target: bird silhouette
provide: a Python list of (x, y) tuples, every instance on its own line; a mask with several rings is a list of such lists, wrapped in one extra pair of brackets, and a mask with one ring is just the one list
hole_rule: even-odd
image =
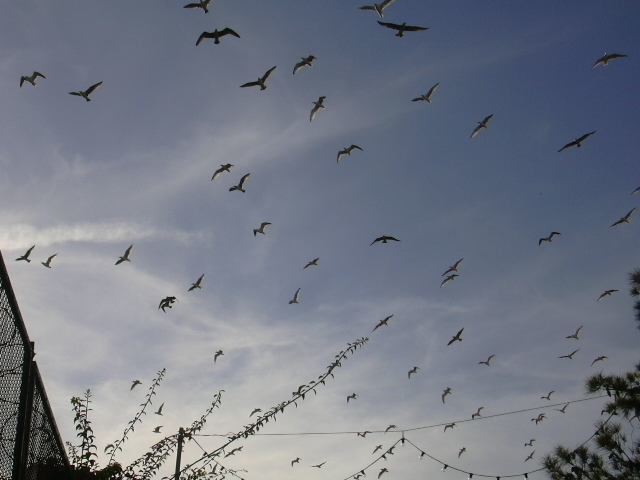
[(192, 284), (188, 291), (191, 291), (195, 289), (202, 289), (201, 284), (203, 280), (205, 275), (203, 273), (196, 281), (196, 282)]
[(291, 467), (293, 467), (293, 465), (299, 463), (301, 459), (302, 458), (298, 457), (297, 458), (291, 461)]
[(298, 288), (295, 293), (293, 299), (289, 301), (289, 304), (298, 304), (299, 302), (300, 290), (302, 289)]
[(223, 350), (219, 350), (215, 353), (214, 358), (214, 363), (216, 362), (218, 357), (223, 356), (224, 354)]
[(466, 447), (462, 447), (459, 451), (458, 456), (459, 459), (461, 455), (466, 452)]
[(171, 309), (173, 305), (177, 300), (178, 299), (174, 296), (167, 296), (160, 301), (158, 309), (162, 309), (162, 311), (166, 313), (166, 308), (170, 308)]
[(378, 474), (377, 478), (379, 479), (384, 473), (388, 472), (388, 469), (386, 468), (382, 468)]
[(569, 404), (568, 402), (565, 406), (560, 409), (553, 409), (560, 412), (564, 414), (566, 409), (569, 405)]
[(595, 68), (599, 66), (608, 66), (610, 61), (613, 59), (620, 58), (624, 58), (628, 56), (626, 55), (613, 53), (615, 54), (609, 54), (605, 53), (602, 57), (597, 60), (591, 68)]
[(572, 359), (573, 355), (579, 351), (581, 349), (578, 349), (567, 355), (564, 355), (557, 358), (565, 358)]
[(246, 83), (240, 86), (242, 88), (248, 87), (259, 86), (261, 91), (267, 89), (266, 81), (276, 68), (276, 66), (275, 66), (271, 68), (261, 77), (260, 77), (255, 81)]
[(130, 258), (129, 258), (132, 251), (133, 245), (133, 244), (129, 247), (128, 247), (123, 256), (119, 257), (120, 258), (116, 261), (115, 265), (118, 265), (126, 261), (130, 262)]
[(85, 91), (69, 92), (69, 94), (82, 97), (83, 98), (88, 102), (92, 100), (88, 96), (101, 86), (103, 82), (101, 81), (91, 86), (86, 90)]
[(484, 364), (488, 366), (490, 366), (490, 363), (493, 357), (495, 357), (495, 355), (490, 355), (487, 359), (486, 361), (481, 361), (477, 363), (480, 364)]
[(532, 459), (534, 454), (535, 454), (535, 449), (524, 461), (524, 462), (528, 462), (527, 461)]
[(385, 433), (389, 431), (389, 430), (396, 429), (397, 429), (397, 426), (395, 424), (391, 424), (385, 429)]
[(196, 45), (197, 47), (204, 39), (213, 38), (214, 40), (214, 44), (220, 44), (220, 38), (226, 35), (232, 35), (238, 38), (240, 38), (239, 34), (230, 28), (225, 28), (219, 31), (217, 29), (212, 32), (205, 31), (201, 33), (197, 40)]
[(530, 439), (530, 441), (524, 444), (525, 447), (530, 446), (532, 447), (533, 446), (533, 442), (537, 441), (535, 440), (537, 439)]
[(452, 275), (448, 275), (441, 283), (440, 288), (441, 288), (448, 283), (455, 280), (459, 275), (457, 274), (450, 274)]
[(382, 449), (382, 445), (378, 445), (373, 449), (375, 450), (371, 453), (374, 454), (379, 450)]
[(199, 2), (195, 3), (190, 3), (184, 6), (183, 8), (200, 8), (202, 9), (204, 13), (209, 13), (209, 11), (208, 7), (211, 1), (212, 0), (200, 0)]
[(419, 367), (415, 366), (410, 370), (408, 372), (408, 378), (410, 379), (412, 374), (416, 374), (419, 369)]
[(363, 432), (357, 432), (357, 436), (364, 438), (366, 438), (366, 436), (368, 433), (372, 433), (369, 431), (365, 431)]
[(442, 402), (445, 403), (446, 403), (445, 400), (446, 396), (451, 394), (452, 393), (452, 389), (449, 387), (447, 387), (443, 392), (442, 396), (441, 394)]
[(130, 391), (132, 390), (138, 385), (142, 384), (142, 382), (138, 380), (134, 380), (132, 383), (131, 388), (130, 386)]
[(553, 240), (553, 237), (557, 235), (561, 235), (560, 232), (554, 232), (556, 231), (552, 232), (551, 233), (548, 237), (544, 237), (539, 239), (539, 245), (543, 244), (541, 243), (544, 242), (550, 242), (550, 244)]
[(50, 256), (49, 256), (47, 260), (45, 262), (41, 262), (41, 264), (48, 268), (51, 268), (51, 262), (57, 255), (58, 254), (54, 254)]
[(271, 222), (262, 222), (259, 228), (257, 229), (253, 229), (253, 232), (254, 236), (257, 236), (257, 233), (265, 234), (265, 232), (264, 230), (266, 226), (271, 225)]
[(550, 391), (547, 396), (542, 396), (541, 399), (551, 400), (550, 399), (550, 397), (553, 392), (554, 394), (554, 391)]
[(364, 10), (375, 11), (381, 18), (384, 17), (383, 11), (392, 3), (396, 0), (385, 0), (379, 4), (375, 4), (371, 6), (364, 6), (358, 7), (359, 9)]
[(600, 356), (593, 360), (593, 361), (591, 365), (592, 367), (596, 362), (600, 361), (604, 361), (602, 360), (609, 358), (606, 356)]
[(44, 79), (46, 79), (46, 77), (42, 74), (36, 71), (35, 70), (31, 76), (21, 76), (20, 85), (20, 87), (22, 87), (25, 81), (33, 85), (33, 86), (37, 86), (36, 81), (38, 77), (40, 77)]
[(156, 426), (153, 431), (152, 433), (161, 433), (160, 430), (163, 427), (161, 426)]
[(363, 151), (363, 149), (357, 145), (353, 144), (352, 145), (343, 149), (338, 152), (337, 157), (338, 164), (340, 160), (343, 155), (351, 155), (351, 152), (355, 149), (359, 149), (357, 150)]
[(564, 150), (574, 146), (579, 147), (581, 147), (582, 142), (586, 139), (592, 135), (596, 133), (596, 131), (592, 131), (592, 132), (587, 133), (578, 138), (577, 138), (563, 146), (562, 148), (558, 150), (558, 152), (562, 152)]
[(456, 341), (462, 341), (461, 335), (464, 329), (464, 327), (457, 332), (447, 344), (447, 347)]
[(482, 121), (478, 122), (478, 126), (474, 129), (470, 137), (471, 138), (473, 138), (478, 135), (479, 132), (483, 129), (487, 129), (488, 127), (488, 123), (491, 119), (493, 117), (493, 113), (484, 118)]
[(293, 73), (294, 75), (302, 68), (306, 66), (311, 67), (312, 67), (312, 62), (317, 58), (312, 55), (307, 56), (309, 57), (301, 57), (301, 61), (295, 64), (294, 68), (293, 69)]
[(634, 208), (627, 213), (627, 214), (622, 217), (617, 221), (610, 226), (615, 226), (624, 223), (630, 223), (629, 220), (630, 216), (635, 212), (636, 208), (635, 206)]
[(29, 258), (30, 255), (35, 247), (35, 245), (34, 245), (28, 249), (24, 254), (15, 259), (17, 261), (25, 261), (29, 263), (32, 261)]
[(640, 193), (640, 187), (638, 187), (631, 193), (634, 194)]
[(250, 413), (250, 417), (251, 417), (255, 414), (263, 411), (262, 410), (261, 408), (256, 408)]
[(320, 469), (326, 462), (326, 461), (319, 464), (310, 466), (313, 468), (318, 468)]
[(311, 266), (317, 266), (317, 263), (319, 259), (319, 257), (313, 260), (308, 262), (303, 268), (304, 269), (305, 269)]
[(226, 172), (230, 172), (230, 168), (234, 166), (234, 165), (227, 163), (229, 164), (222, 164), (220, 168), (215, 171), (211, 179), (211, 181), (218, 177), (221, 173)]
[(619, 291), (616, 289), (610, 289), (612, 290), (607, 290), (600, 295), (597, 300), (598, 301), (607, 296), (611, 296), (612, 294), (613, 293)]
[(317, 102), (311, 102), (315, 105), (314, 106), (311, 111), (310, 116), (310, 121), (312, 121), (315, 117), (318, 111), (325, 108), (324, 104), (325, 96), (320, 96)]
[(239, 185), (232, 186), (229, 190), (230, 192), (236, 190), (240, 191), (244, 193), (245, 193), (244, 186), (246, 182), (250, 175), (250, 172), (242, 177), (241, 178), (238, 184)]
[(449, 428), (453, 429), (456, 425), (456, 423), (454, 422), (452, 423), (446, 424), (443, 431), (446, 432)]
[(540, 413), (536, 418), (534, 418), (530, 420), (536, 423), (536, 425), (543, 421), (543, 420), (547, 418), (545, 414), (544, 413)]
[(426, 103), (431, 103), (431, 97), (433, 94), (437, 89), (439, 85), (439, 82), (432, 86), (427, 93), (418, 97), (412, 99), (413, 102), (424, 101), (428, 102)]
[(395, 315), (393, 314), (379, 321), (379, 323), (374, 327), (373, 331), (374, 331), (380, 327), (383, 326), (387, 326), (388, 324), (389, 319), (390, 319)]
[(574, 334), (565, 337), (568, 339), (574, 339), (579, 340), (579, 334), (583, 327), (584, 326), (580, 326), (576, 331)]
[(472, 414), (472, 419), (475, 419), (477, 417), (481, 417), (481, 413), (480, 412), (485, 408), (483, 407), (479, 407), (476, 413)]
[(383, 236), (376, 238), (370, 245), (370, 246), (378, 242), (385, 243), (389, 243), (387, 242), (392, 241), (401, 242), (397, 238), (390, 236), (383, 235)]
[(153, 412), (157, 415), (161, 416), (163, 415), (162, 411), (164, 406), (164, 403), (162, 403), (156, 412)]
[(460, 264), (463, 260), (463, 258), (461, 258), (448, 268), (441, 276), (444, 276), (453, 272), (459, 272), (459, 266)]
[(410, 26), (406, 25), (406, 22), (402, 24), (397, 24), (385, 22), (377, 21), (380, 25), (390, 29), (397, 30), (395, 36), (399, 37), (403, 37), (405, 32), (412, 32), (423, 31), (428, 29), (428, 27)]
[(356, 393), (352, 393), (352, 394), (347, 396), (347, 403), (349, 403), (349, 400), (353, 399), (354, 400), (358, 398), (356, 397), (358, 397)]

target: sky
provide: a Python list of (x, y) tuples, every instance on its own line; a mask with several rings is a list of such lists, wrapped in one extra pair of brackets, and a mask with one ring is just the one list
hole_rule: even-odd
[[(250, 438), (233, 443), (243, 451), (218, 461), (247, 480), (350, 478), (364, 468), (371, 479), (386, 467), (385, 478), (467, 479), (468, 474), (506, 477), (540, 469), (542, 458), (557, 445), (578, 446), (591, 436), (606, 399), (585, 396), (584, 380), (594, 372), (624, 373), (637, 364), (639, 342), (627, 274), (639, 266), (640, 215), (631, 215), (628, 223), (610, 226), (640, 203), (640, 143), (640, 6), (637, 1), (439, 2), (396, 0), (383, 14), (357, 9), (367, 1), (213, 0), (208, 14), (175, 1), (28, 0), (3, 4), (0, 19), (0, 169), (0, 245), (63, 440), (76, 443), (70, 399), (91, 388), (93, 426), (101, 467), (107, 463), (102, 449), (122, 436), (158, 371), (167, 368), (152, 408), (164, 403), (163, 416), (146, 415), (115, 458), (125, 465), (144, 454), (152, 444), (199, 419), (222, 389), (222, 400), (197, 439), (184, 447), (183, 466), (222, 445), (228, 432), (237, 432), (256, 418), (255, 407), (265, 411), (291, 398), (292, 391), (323, 374), (339, 352), (359, 338), (370, 338), (322, 386)], [(239, 34), (195, 46), (200, 33), (229, 27)], [(400, 38), (377, 20), (429, 28)], [(460, 258), (458, 277), (442, 286), (443, 273)], [(256, 80), (275, 65), (265, 88), (239, 86)], [(411, 442), (383, 460), (379, 455), (403, 437)], [(591, 67), (606, 53), (624, 54), (606, 66)], [(100, 82), (88, 101), (70, 94)], [(294, 64), (311, 54), (316, 60), (293, 75)], [(178, 299), (165, 313), (157, 305), (167, 295)], [(438, 84), (430, 102), (412, 102)], [(470, 138), (478, 123), (491, 114), (487, 128)], [(352, 144), (360, 147), (336, 162), (338, 152)], [(321, 96), (325, 105), (310, 122), (310, 112)], [(580, 148), (563, 146), (592, 131)], [(40, 72), (36, 88), (19, 78)], [(234, 166), (211, 181), (214, 171), (228, 162)], [(229, 191), (246, 174), (245, 192)], [(131, 244), (130, 262), (114, 265)], [(13, 261), (34, 245), (29, 262)], [(157, 478), (173, 473), (173, 456)], [(187, 290), (204, 273), (201, 289)], [(383, 235), (400, 240), (371, 243)], [(460, 329), (462, 341), (447, 345)], [(268, 221), (264, 235), (252, 231)], [(56, 253), (49, 269), (40, 264)], [(618, 291), (597, 301), (604, 290)], [(481, 406), (481, 418), (468, 421)], [(392, 314), (386, 326), (373, 327)], [(289, 304), (300, 288), (299, 303)]]

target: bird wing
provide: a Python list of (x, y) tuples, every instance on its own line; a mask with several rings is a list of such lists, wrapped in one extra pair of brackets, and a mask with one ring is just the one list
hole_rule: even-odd
[(575, 141), (570, 142), (562, 147), (558, 152), (560, 152), (575, 145), (577, 145), (577, 140), (573, 140)]
[(190, 3), (186, 5), (182, 8), (201, 8), (202, 6), (201, 4), (197, 3)]
[(379, 6), (380, 9), (383, 10), (393, 3), (396, 0), (384, 0)]
[(357, 8), (364, 10), (376, 11), (375, 7), (373, 6), (362, 6)]
[(432, 87), (431, 88), (427, 93), (427, 98), (429, 98), (437, 89), (439, 85), (439, 82)]
[(252, 81), (254, 82), (249, 82), (244, 84), (240, 86), (242, 88), (256, 86), (262, 85), (260, 81)]
[(221, 167), (217, 170), (215, 171), (211, 179), (212, 181), (223, 172), (227, 169)]
[(77, 96), (82, 96), (81, 93), (77, 92), (69, 92), (69, 94)]
[(629, 212), (623, 217), (627, 219), (635, 212), (636, 208), (635, 206), (634, 208), (629, 211)]
[(402, 29), (405, 31), (423, 31), (428, 29), (428, 27), (410, 26), (404, 26)]
[(238, 38), (240, 38), (240, 35), (236, 32), (230, 28), (227, 27), (218, 32), (218, 36), (223, 36), (229, 34), (234, 36)]
[(480, 131), (483, 127), (480, 123), (473, 131), (470, 138), (474, 138)]
[(349, 147), (352, 149), (359, 149), (357, 150), (363, 151), (363, 149), (357, 145), (353, 144)]
[(20, 87), (22, 87), (24, 82), (26, 79), (26, 77), (25, 76), (21, 76), (20, 83)]
[(389, 28), (395, 30), (399, 30), (402, 28), (407, 29), (407, 27), (403, 27), (400, 25), (392, 23), (386, 22), (378, 21), (379, 24), (387, 28)]
[(129, 246), (125, 252), (124, 257), (128, 258), (132, 251), (133, 245), (133, 243), (130, 247)]
[(244, 184), (247, 180), (250, 175), (249, 173), (245, 175), (241, 178), (241, 179), (238, 186), (241, 188), (243, 188)]
[(29, 256), (35, 247), (35, 244), (34, 246), (30, 247), (27, 251), (24, 256), (27, 257)]
[(318, 105), (315, 105), (311, 112), (310, 116), (310, 120), (311, 122), (314, 118), (317, 112), (320, 108)]
[(596, 131), (594, 131), (583, 135), (577, 139), (577, 143), (579, 143), (583, 141), (590, 136), (596, 133)]
[(208, 38), (214, 38), (214, 34), (209, 32), (205, 32), (202, 32), (198, 38), (196, 45), (197, 46), (201, 43), (203, 39)]
[(85, 93), (87, 96), (91, 94), (94, 91), (101, 86), (103, 82), (101, 81), (91, 86), (87, 89)]
[(302, 289), (298, 288), (294, 295), (294, 301), (296, 301), (297, 302), (299, 298), (300, 292), (300, 290)]
[(265, 82), (276, 68), (278, 66), (275, 66), (271, 68), (263, 75), (262, 79), (261, 77), (262, 82)]
[(34, 81), (35, 79), (35, 78), (39, 77), (47, 79), (46, 78), (43, 74), (39, 73), (41, 72), (34, 71), (33, 75)]

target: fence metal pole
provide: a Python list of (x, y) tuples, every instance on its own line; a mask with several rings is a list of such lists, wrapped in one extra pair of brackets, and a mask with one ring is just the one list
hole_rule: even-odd
[(180, 475), (181, 461), (181, 457), (183, 441), (185, 430), (181, 427), (179, 430), (177, 449), (177, 453), (175, 473), (174, 480), (179, 480)]
[(35, 367), (33, 359), (34, 355), (34, 342), (29, 342), (25, 347), (21, 391), (16, 424), (16, 438), (14, 451), (13, 474), (13, 479), (18, 480), (24, 480), (27, 468), (29, 449), (30, 430), (33, 406), (33, 398), (35, 383), (34, 371)]

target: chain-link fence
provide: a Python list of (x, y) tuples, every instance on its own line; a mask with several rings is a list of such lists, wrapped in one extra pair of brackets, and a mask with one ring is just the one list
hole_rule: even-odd
[(33, 345), (29, 339), (11, 285), (1, 253), (0, 256), (0, 480), (41, 480), (56, 477), (68, 468), (68, 459), (52, 413), (36, 363), (33, 359), (34, 354)]

